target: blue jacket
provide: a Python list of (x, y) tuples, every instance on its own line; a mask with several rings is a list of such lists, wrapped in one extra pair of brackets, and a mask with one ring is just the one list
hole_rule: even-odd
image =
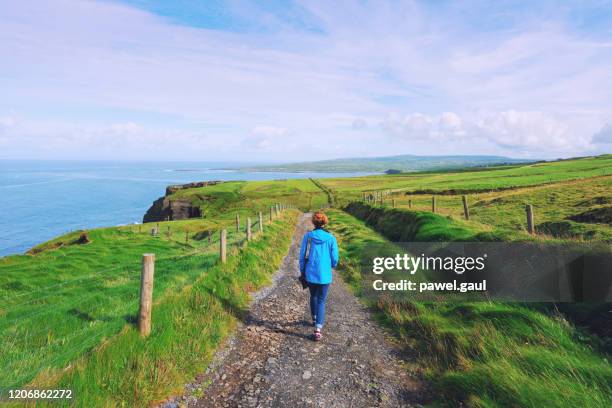
[[(299, 260), (301, 272), (305, 268), (305, 277), (307, 282), (319, 284), (328, 284), (332, 282), (332, 268), (337, 267), (339, 256), (336, 238), (330, 233), (322, 229), (316, 229), (305, 234), (302, 241)], [(311, 241), (307, 265), (304, 266), (308, 242), (309, 237)]]

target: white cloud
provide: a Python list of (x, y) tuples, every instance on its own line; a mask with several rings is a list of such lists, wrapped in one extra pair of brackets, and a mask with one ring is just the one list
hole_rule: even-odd
[(355, 118), (352, 122), (351, 126), (353, 129), (360, 130), (366, 129), (368, 126), (368, 124), (366, 120), (362, 118)]
[[(463, 7), (448, 5), (432, 14), (428, 3), (348, 2), (339, 7), (334, 2), (320, 1), (302, 3), (303, 12), (319, 25), (319, 30), (305, 30), (264, 14), (247, 14), (267, 29), (256, 32), (229, 32), (176, 25), (154, 14), (113, 2), (66, 0), (59, 2), (22, 1), (3, 4), (0, 19), (0, 74), (0, 107), (9, 103), (30, 120), (27, 125), (0, 123), (0, 133), (20, 135), (3, 141), (3, 154), (26, 156), (32, 151), (28, 141), (35, 135), (49, 146), (64, 146), (77, 157), (102, 152), (136, 157), (140, 150), (136, 145), (149, 141), (148, 149), (171, 145), (166, 139), (174, 136), (180, 141), (169, 149), (185, 159), (215, 157), (228, 146), (241, 147), (233, 159), (249, 158), (253, 151), (268, 154), (267, 158), (303, 159), (301, 145), (308, 144), (314, 154), (326, 159), (332, 153), (328, 146), (343, 146), (333, 155), (371, 154), (397, 154), (405, 145), (380, 143), (381, 134), (404, 140), (443, 140), (463, 143), (470, 139), (469, 153), (525, 152), (542, 157), (556, 157), (560, 151), (573, 155), (592, 150), (591, 137), (607, 121), (612, 110), (612, 44), (609, 38), (573, 32), (556, 14), (527, 16), (526, 22), (503, 29), (480, 32), (465, 20)], [(420, 146), (422, 154), (438, 152), (441, 147), (431, 143)], [(318, 148), (307, 140), (313, 137), (326, 141)]]
[(567, 125), (551, 116), (542, 112), (528, 112), (508, 111), (489, 115), (482, 120), (476, 125), (483, 135), (500, 146), (515, 149), (531, 150), (535, 151), (539, 149), (556, 151), (582, 147), (580, 140), (571, 134)]
[(264, 125), (259, 125), (254, 127), (253, 132), (254, 135), (259, 136), (270, 138), (286, 137), (289, 133), (288, 129), (281, 127), (270, 126)]
[(608, 123), (599, 130), (593, 137), (592, 142), (596, 144), (612, 144), (612, 124)]
[[(236, 144), (195, 131), (144, 127), (133, 122), (119, 123), (107, 125), (76, 125), (61, 123), (30, 121), (23, 119), (4, 132), (4, 138), (0, 132), (0, 139), (5, 145), (0, 153), (0, 158), (49, 158), (66, 159), (71, 158), (124, 159), (137, 158), (143, 160), (167, 159), (172, 160), (186, 159), (185, 151), (201, 152), (210, 149), (217, 153), (213, 159), (223, 159), (229, 157)], [(28, 149), (15, 149), (15, 140)], [(195, 156), (191, 154), (186, 157), (191, 159)]]
[(243, 146), (259, 150), (269, 148), (275, 145), (283, 145), (283, 141), (290, 133), (286, 128), (264, 125), (258, 125), (253, 128), (252, 135), (242, 140)]
[(524, 112), (512, 111), (489, 113), (474, 120), (467, 120), (453, 112), (446, 112), (440, 115), (432, 116), (419, 113), (414, 113), (403, 116), (391, 115), (382, 122), (381, 126), (386, 133), (397, 138), (411, 140), (424, 140), (441, 142), (470, 140), (483, 142), (487, 141), (502, 149), (517, 152), (528, 151), (539, 153), (545, 150), (553, 153), (564, 152), (570, 154), (574, 151), (586, 151), (589, 146), (589, 135), (579, 137), (562, 121), (549, 114), (530, 111)]
[(0, 118), (0, 135), (12, 128), (17, 124), (17, 118), (14, 116), (3, 116), (1, 117)]
[(457, 114), (453, 112), (445, 112), (440, 115), (431, 116), (420, 113), (412, 113), (402, 117), (395, 114), (389, 116), (381, 122), (381, 126), (384, 131), (393, 136), (406, 139), (447, 140), (455, 140), (477, 135), (469, 132), (472, 125), (468, 123)]
[(112, 124), (109, 128), (110, 131), (119, 135), (132, 134), (140, 132), (143, 130), (141, 126), (138, 125), (133, 122), (127, 122), (121, 123)]

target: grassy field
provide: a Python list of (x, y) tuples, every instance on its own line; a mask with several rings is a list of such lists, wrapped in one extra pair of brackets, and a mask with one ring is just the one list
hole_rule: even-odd
[[(433, 405), (464, 405), (478, 407), (531, 406), (564, 407), (577, 406), (603, 407), (612, 405), (612, 370), (597, 338), (575, 327), (559, 313), (549, 313), (522, 305), (496, 302), (453, 302), (425, 303), (411, 301), (409, 297), (402, 298), (382, 296), (377, 299), (363, 298), (368, 305), (376, 310), (380, 321), (392, 331), (407, 351), (418, 350), (417, 363), (409, 369), (422, 373), (432, 383)], [(342, 211), (332, 210), (330, 214), (331, 228), (339, 239), (342, 261), (338, 270), (358, 295), (365, 293), (363, 285), (366, 281), (359, 268), (360, 257), (364, 247), (370, 243), (386, 242), (385, 238), (368, 228), (364, 223)], [(462, 239), (463, 229), (454, 229), (439, 223), (434, 229), (435, 220), (425, 221), (404, 234), (428, 240), (456, 238)]]
[[(56, 238), (32, 249), (29, 254), (0, 258), (0, 384), (5, 387), (36, 386), (71, 386), (81, 397), (81, 406), (137, 406), (166, 397), (204, 368), (214, 350), (243, 311), (249, 291), (263, 284), (286, 251), (296, 212), (291, 210), (273, 224), (268, 225), (269, 207), (276, 203), (291, 204), (302, 210), (322, 207), (332, 201), (337, 207), (362, 198), (364, 192), (390, 190), (382, 205), (364, 206), (356, 202), (346, 209), (386, 236), (380, 236), (348, 213), (332, 209), (332, 227), (342, 240), (343, 259), (342, 274), (358, 293), (363, 282), (355, 263), (366, 242), (407, 241), (475, 241), (550, 240), (612, 241), (610, 218), (612, 154), (595, 158), (450, 172), (434, 172), (336, 179), (233, 182), (178, 191), (170, 197), (189, 200), (201, 209), (202, 218), (89, 230), (87, 244), (79, 244), (80, 231)], [(408, 347), (417, 346), (426, 362), (426, 371), (446, 402), (460, 401), (475, 406), (606, 406), (610, 401), (611, 373), (602, 355), (603, 341), (571, 325), (561, 313), (500, 303), (428, 304), (384, 299), (374, 304), (383, 320)], [(134, 329), (138, 300), (141, 254), (156, 253), (154, 332), (147, 342), (141, 340)], [(244, 249), (246, 217), (252, 218), (255, 233), (260, 210), (264, 216), (267, 233)], [(241, 251), (224, 266), (218, 265), (218, 230), (227, 227), (232, 254)], [(526, 234), (524, 206), (533, 204), (538, 236)], [(464, 221), (460, 194), (468, 194), (471, 218)], [(430, 213), (432, 191), (436, 194), (438, 215)], [(151, 237), (150, 229), (159, 227), (159, 236)], [(239, 230), (234, 226), (237, 212), (241, 221)], [(394, 198), (397, 211), (388, 212)]]
[[(80, 231), (61, 236), (34, 248), (26, 255), (11, 256), (0, 259), (0, 349), (0, 385), (15, 388), (47, 377), (44, 373), (62, 369), (135, 322), (138, 306), (140, 265), (142, 253), (156, 253), (156, 268), (155, 291), (157, 299), (171, 297), (192, 285), (217, 264), (220, 228), (227, 228), (229, 249), (242, 247), (246, 241), (245, 224), (247, 217), (251, 217), (253, 233), (258, 231), (258, 212), (264, 213), (264, 223), (268, 224), (270, 206), (277, 203), (300, 205), (304, 207), (319, 206), (327, 201), (327, 195), (309, 180), (279, 180), (256, 182), (230, 182), (203, 188), (178, 191), (176, 197), (188, 198), (200, 204), (203, 210), (203, 218), (99, 229), (87, 231), (88, 243), (79, 244)], [(241, 219), (239, 230), (234, 226), (237, 212)], [(158, 236), (151, 236), (151, 228), (158, 228)]]
[[(534, 187), (521, 188), (496, 192), (472, 193), (468, 197), (471, 227), (480, 229), (495, 228), (526, 232), (525, 204), (533, 205), (536, 229), (539, 233), (553, 237), (574, 239), (612, 241), (612, 220), (606, 223), (588, 216), (597, 211), (608, 211), (612, 202), (612, 175), (583, 180), (562, 182)], [(461, 195), (436, 195), (436, 212), (456, 220), (464, 219)], [(412, 194), (408, 196), (401, 196), (395, 199), (397, 208), (409, 209), (420, 211), (431, 211), (432, 196), (428, 194)], [(582, 216), (590, 222), (577, 222), (572, 219)], [(386, 199), (386, 204), (391, 205), (390, 199)]]
[(388, 195), (383, 196), (383, 205), (390, 206), (395, 202), (396, 207), (416, 211), (432, 211), (432, 195), (436, 196), (436, 212), (461, 223), (464, 217), (461, 196), (466, 194), (470, 209), (470, 220), (465, 224), (472, 230), (496, 232), (506, 236), (526, 237), (525, 205), (530, 203), (534, 207), (536, 230), (540, 236), (566, 239), (612, 241), (612, 176), (608, 175), (612, 166), (612, 155), (598, 157), (538, 164), (497, 168), (486, 170), (443, 173), (418, 173), (407, 175), (376, 176), (348, 179), (323, 179), (317, 181), (331, 190), (340, 205), (363, 198), (363, 192), (390, 191)]
[(266, 227), (265, 234), (239, 251), (236, 247), (230, 254), (227, 264), (217, 264), (207, 269), (190, 285), (178, 290), (170, 291), (156, 301), (153, 316), (153, 331), (145, 342), (132, 327), (128, 326), (118, 335), (110, 338), (95, 349), (90, 355), (80, 359), (66, 372), (53, 372), (40, 374), (33, 383), (38, 385), (50, 382), (61, 388), (72, 388), (78, 397), (80, 406), (145, 406), (182, 390), (185, 383), (192, 381), (195, 375), (204, 371), (220, 343), (234, 327), (238, 319), (244, 318), (248, 304), (249, 293), (267, 283), (280, 264), (291, 242), (297, 211), (289, 210), (278, 220)]
[(195, 206), (199, 207), (204, 218), (231, 218), (238, 212), (244, 214), (262, 211), (264, 215), (268, 213), (270, 205), (280, 202), (293, 205), (303, 210), (311, 208), (318, 208), (327, 202), (327, 195), (309, 179), (292, 179), (288, 180), (262, 181), (243, 182), (245, 181), (227, 182), (211, 186), (181, 190), (171, 195), (171, 199), (187, 199)]
[(381, 190), (390, 190), (403, 193), (426, 192), (442, 193), (447, 192), (467, 193), (538, 185), (576, 179), (582, 179), (600, 176), (610, 175), (612, 171), (612, 155), (603, 155), (598, 157), (536, 164), (495, 167), (475, 170), (411, 173), (392, 175), (383, 175), (349, 178), (334, 178), (322, 180), (325, 185), (335, 191), (343, 199), (359, 198), (365, 192)]
[[(155, 300), (174, 296), (192, 285), (217, 265), (219, 246), (219, 229), (227, 227), (230, 250), (242, 247), (245, 242), (244, 219), (249, 215), (253, 221), (253, 233), (258, 231), (258, 218), (251, 202), (246, 201), (241, 204), (235, 203), (215, 217), (90, 230), (87, 234), (90, 243), (79, 244), (80, 231), (65, 235), (33, 248), (28, 254), (0, 258), (0, 347), (3, 351), (0, 355), (0, 383), (4, 387), (16, 388), (48, 377), (46, 373), (65, 367), (107, 339), (111, 338), (134, 323), (138, 307), (141, 254), (151, 252), (156, 254)], [(244, 217), (239, 231), (233, 226), (236, 208)], [(272, 196), (266, 202), (282, 202), (279, 196)], [(151, 236), (150, 229), (159, 227), (158, 237)], [(254, 274), (254, 280), (244, 288), (255, 286), (258, 280)], [(264, 221), (266, 230), (270, 228), (267, 212)], [(272, 228), (273, 234), (280, 234), (282, 229)], [(291, 220), (284, 220), (284, 229), (292, 230), (285, 225)], [(274, 262), (266, 266), (273, 268)]]

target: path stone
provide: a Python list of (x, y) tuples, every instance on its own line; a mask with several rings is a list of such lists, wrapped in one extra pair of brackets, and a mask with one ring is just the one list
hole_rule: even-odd
[(166, 408), (178, 403), (182, 406), (197, 407), (400, 407), (420, 406), (424, 394), (421, 382), (409, 374), (413, 365), (385, 337), (380, 327), (373, 322), (369, 313), (350, 292), (339, 276), (335, 276), (328, 295), (326, 323), (321, 342), (311, 340), (313, 329), (308, 309), (308, 292), (297, 283), (299, 246), (303, 235), (311, 226), (308, 213), (300, 217), (289, 252), (275, 276), (273, 284), (254, 295), (254, 299), (244, 324), (217, 354), (207, 373), (198, 376), (196, 385), (190, 384), (185, 389), (199, 389), (199, 384), (210, 384), (194, 398), (187, 393), (161, 405)]

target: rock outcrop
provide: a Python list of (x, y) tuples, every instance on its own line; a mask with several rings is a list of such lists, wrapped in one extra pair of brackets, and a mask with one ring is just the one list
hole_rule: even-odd
[(151, 206), (147, 211), (143, 218), (143, 222), (149, 222), (173, 220), (178, 220), (201, 217), (201, 211), (199, 207), (195, 205), (187, 198), (176, 198), (172, 195), (180, 190), (192, 188), (204, 187), (218, 184), (222, 181), (206, 181), (202, 182), (197, 182), (180, 185), (167, 186), (165, 196), (155, 200)]

